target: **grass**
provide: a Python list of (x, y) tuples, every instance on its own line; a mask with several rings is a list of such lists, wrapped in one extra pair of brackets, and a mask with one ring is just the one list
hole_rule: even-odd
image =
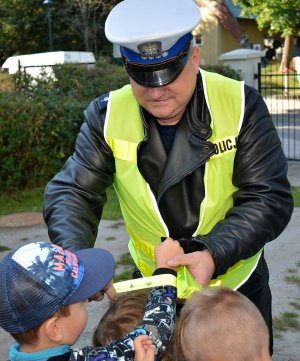
[[(273, 318), (274, 336), (278, 338), (282, 338), (282, 333), (288, 330), (297, 331), (297, 333), (300, 329), (299, 315), (300, 305), (300, 298), (296, 298), (288, 304), (293, 307), (295, 312), (285, 312)], [(299, 288), (300, 284), (300, 278), (298, 275), (298, 268), (288, 268), (287, 271), (288, 275), (285, 276), (285, 281), (290, 284), (294, 285)], [(297, 267), (299, 267), (299, 260), (296, 264)]]
[[(40, 187), (35, 189), (28, 189), (6, 193), (0, 193), (0, 216), (14, 213), (27, 212), (41, 212), (43, 207), (43, 199), (44, 187)], [(107, 192), (108, 201), (105, 205), (103, 213), (103, 219), (107, 219), (114, 220), (122, 218), (119, 203), (114, 189), (110, 187)]]
[(118, 266), (134, 266), (134, 264), (130, 254), (128, 253), (126, 253), (121, 256), (119, 260), (116, 264)]
[(0, 252), (8, 251), (12, 249), (11, 248), (0, 245)]
[[(117, 271), (114, 277), (114, 282), (124, 281), (125, 280), (132, 279), (132, 274), (134, 270), (134, 263), (129, 253), (127, 253), (122, 255), (116, 264)], [(119, 271), (121, 267), (121, 272), (119, 272)]]
[(300, 287), (300, 276), (299, 276), (295, 274), (291, 274), (293, 275), (289, 275), (285, 276), (285, 279), (287, 283), (293, 284), (299, 287)]
[(42, 211), (43, 197), (44, 188), (40, 188), (32, 189), (28, 190), (28, 189), (20, 191), (16, 191), (8, 193), (0, 193), (0, 216), (14, 213), (25, 212), (38, 212)]
[(296, 187), (292, 186), (291, 188), (292, 192), (295, 205), (295, 206), (300, 207), (300, 188), (298, 187)]
[(117, 220), (122, 218), (122, 216), (118, 199), (116, 193), (113, 188), (114, 187), (110, 187), (107, 191), (107, 202), (104, 207), (103, 214), (103, 219)]
[(270, 95), (277, 95), (281, 97), (284, 95), (285, 81), (288, 81), (289, 92), (289, 96), (297, 98), (300, 96), (299, 83), (296, 72), (290, 71), (287, 76), (281, 71), (279, 71), (280, 63), (276, 63), (267, 66), (261, 70), (261, 80), (262, 90), (263, 96)]
[(14, 90), (14, 82), (12, 76), (5, 72), (0, 72), (0, 92), (5, 92)]
[(300, 330), (300, 326), (299, 319), (298, 321), (299, 316), (297, 313), (289, 312), (285, 312), (281, 314), (280, 315), (273, 318), (273, 325), (275, 333), (277, 337), (280, 337), (280, 333), (288, 330), (292, 330), (296, 331)]
[(290, 305), (297, 310), (300, 310), (300, 303), (295, 301), (291, 301), (293, 302), (289, 302)]
[[(13, 192), (5, 193), (0, 193), (0, 216), (14, 213), (25, 212), (38, 212), (42, 211), (43, 205), (43, 199), (44, 187), (38, 187), (34, 189), (17, 190)], [(119, 202), (113, 187), (110, 187), (107, 191), (108, 200), (104, 207), (103, 215), (103, 219), (116, 220), (122, 218)], [(292, 192), (294, 200), (295, 206), (300, 207), (300, 187), (292, 187)]]

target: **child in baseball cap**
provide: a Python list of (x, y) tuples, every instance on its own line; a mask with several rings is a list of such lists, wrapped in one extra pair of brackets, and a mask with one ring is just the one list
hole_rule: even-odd
[[(83, 249), (73, 253), (53, 244), (41, 242), (27, 244), (9, 253), (0, 264), (0, 326), (14, 337), (18, 343), (11, 345), (9, 357), (11, 361), (29, 360), (49, 360), (54, 361), (63, 360), (82, 361), (103, 360), (134, 359), (133, 340), (143, 334), (144, 340), (150, 347), (153, 341), (158, 353), (163, 352), (172, 334), (175, 314), (176, 302), (176, 271), (166, 267), (167, 260), (170, 256), (170, 248), (174, 255), (183, 252), (178, 242), (171, 241), (157, 246), (157, 272), (161, 274), (168, 273), (168, 280), (173, 279), (174, 285), (160, 286), (152, 289), (149, 293), (149, 304), (146, 310), (144, 319), (135, 329), (120, 340), (116, 340), (106, 347), (95, 348), (88, 346), (78, 350), (73, 350), (69, 347), (75, 343), (85, 328), (87, 321), (87, 314), (86, 307), (88, 300), (101, 290), (113, 295), (114, 288), (111, 281), (115, 270), (115, 262), (113, 256), (107, 250), (96, 248)], [(148, 335), (151, 340), (144, 339)]]

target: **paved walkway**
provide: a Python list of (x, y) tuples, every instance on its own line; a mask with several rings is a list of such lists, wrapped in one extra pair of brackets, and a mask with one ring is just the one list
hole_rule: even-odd
[(39, 225), (43, 225), (44, 223), (43, 217), (41, 212), (27, 212), (25, 213), (21, 213), (13, 214), (2, 216), (0, 218), (0, 228), (15, 228), (33, 226)]
[[(268, 244), (265, 249), (265, 254), (270, 270), (270, 284), (273, 295), (273, 316), (279, 316), (284, 312), (298, 312), (300, 321), (300, 311), (295, 311), (290, 302), (299, 302), (299, 288), (292, 284), (287, 283), (285, 279), (288, 273), (288, 269), (296, 269), (300, 259), (299, 234), (300, 216), (300, 208), (298, 207), (294, 212), (291, 221), (286, 229), (278, 239)], [(27, 242), (44, 241), (48, 241), (47, 228), (43, 220), (41, 213), (19, 213), (0, 217), (0, 245), (7, 246), (11, 248), (22, 245)], [(128, 252), (127, 246), (128, 242), (128, 237), (123, 222), (119, 221), (109, 221), (103, 220), (100, 224), (98, 235), (95, 246), (105, 248), (111, 251), (117, 260), (124, 254)], [(300, 361), (299, 333), (287, 330), (280, 339), (275, 339), (273, 361)], [(81, 336), (75, 346), (81, 347), (90, 343), (94, 327), (107, 307), (107, 299), (99, 303), (91, 303), (89, 306), (89, 322), (84, 333)], [(8, 359), (8, 347), (14, 340), (0, 328), (0, 353), (2, 359)], [(300, 163), (293, 162), (289, 164), (289, 178), (292, 185), (300, 188)], [(0, 261), (8, 252), (8, 251), (0, 252)]]

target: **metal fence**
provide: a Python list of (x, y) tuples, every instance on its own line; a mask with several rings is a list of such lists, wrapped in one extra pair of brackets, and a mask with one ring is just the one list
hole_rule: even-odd
[(294, 71), (288, 70), (281, 72), (277, 71), (279, 67), (277, 63), (273, 66), (262, 67), (261, 64), (258, 64), (258, 89), (265, 101), (271, 114), (281, 140), (283, 149), (288, 160), (295, 160), (300, 161), (300, 74), (298, 74)]

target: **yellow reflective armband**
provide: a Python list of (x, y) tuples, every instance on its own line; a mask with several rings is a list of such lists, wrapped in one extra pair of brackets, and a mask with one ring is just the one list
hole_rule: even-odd
[(113, 284), (115, 289), (117, 293), (122, 293), (131, 291), (136, 290), (156, 287), (161, 286), (176, 286), (177, 281), (177, 277), (171, 274), (160, 274), (162, 275), (157, 275), (153, 276), (140, 278), (129, 280), (117, 282)]

